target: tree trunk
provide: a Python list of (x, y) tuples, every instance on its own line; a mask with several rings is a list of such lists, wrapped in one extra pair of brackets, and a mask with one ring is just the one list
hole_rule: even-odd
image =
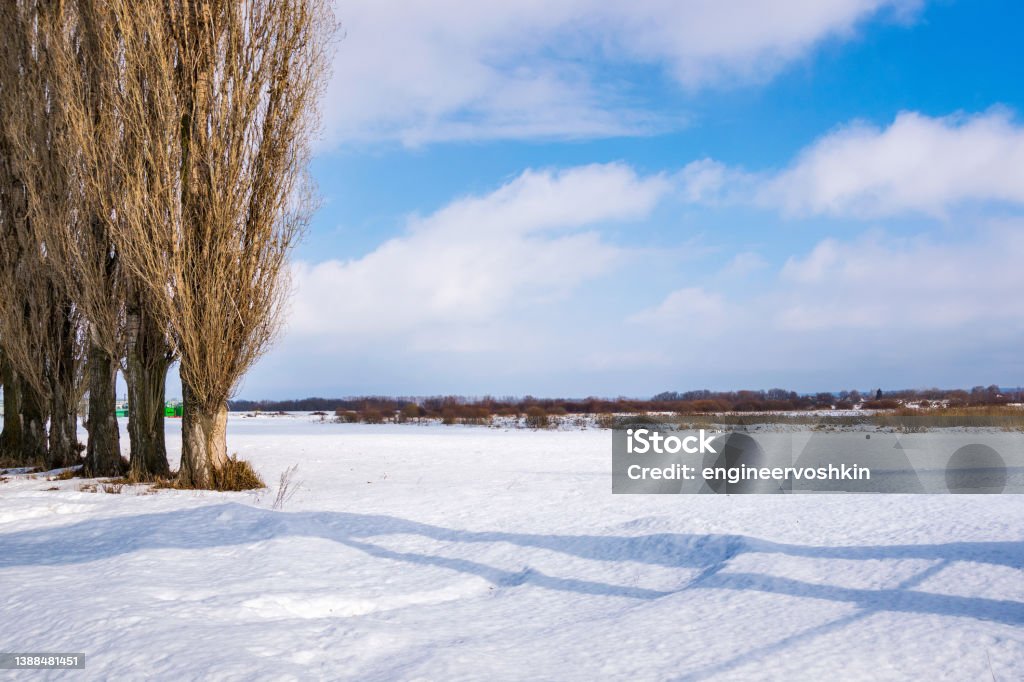
[(125, 467), (120, 450), (120, 435), (116, 415), (116, 366), (114, 358), (100, 346), (92, 344), (89, 351), (89, 387), (88, 438), (87, 453), (84, 465), (85, 473), (89, 476), (119, 476), (124, 474)]
[(129, 466), (131, 477), (140, 481), (169, 476), (170, 471), (166, 450), (164, 432), (164, 416), (166, 377), (170, 362), (169, 348), (162, 330), (155, 326), (139, 305), (132, 305), (128, 312), (129, 319), (128, 324), (129, 342), (127, 351), (126, 380), (128, 388), (129, 414), (130, 461)]
[(0, 434), (0, 459), (9, 459), (20, 462), (22, 458), (23, 439), (22, 435), (21, 390), (20, 381), (11, 364), (0, 350), (0, 382), (3, 386), (4, 403), (3, 430)]
[(42, 399), (26, 380), (21, 379), (22, 419), (22, 446), (20, 456), (21, 462), (25, 465), (41, 466), (46, 462), (47, 454), (47, 446), (45, 424), (47, 417)]
[(162, 362), (155, 367), (146, 363), (134, 352), (130, 352), (128, 360), (129, 370), (126, 374), (129, 405), (130, 471), (133, 478), (141, 481), (168, 476), (170, 472), (166, 451), (164, 435), (164, 411), (166, 378), (168, 363)]
[(70, 303), (65, 302), (58, 307), (60, 316), (59, 327), (61, 338), (55, 357), (51, 358), (50, 377), (50, 412), (49, 447), (47, 463), (50, 468), (60, 468), (81, 464), (81, 447), (77, 440), (77, 411), (75, 383), (76, 366), (75, 347), (75, 328), (71, 315)]
[(194, 395), (183, 377), (182, 384), (183, 397), (182, 442), (182, 455), (178, 478), (178, 484), (182, 487), (208, 489), (216, 487), (216, 474), (223, 470), (228, 462), (226, 440), (227, 406), (226, 401), (212, 409), (199, 403), (194, 399)]
[(63, 390), (56, 389), (52, 391), (50, 405), (49, 443), (47, 466), (52, 469), (73, 466), (81, 463), (80, 447), (77, 441), (77, 410)]

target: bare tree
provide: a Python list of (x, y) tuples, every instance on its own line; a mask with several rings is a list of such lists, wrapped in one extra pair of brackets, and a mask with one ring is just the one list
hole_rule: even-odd
[(204, 487), (213, 485), (226, 460), (226, 403), (241, 377), (269, 346), (279, 326), (279, 316), (286, 288), (287, 256), (307, 224), (313, 206), (305, 174), (319, 88), (325, 80), (328, 7), (317, 0), (258, 1), (226, 4), (222, 19), (211, 22), (184, 14), (177, 21), (178, 48), (190, 45), (189, 32), (202, 36), (199, 51), (184, 50), (178, 86), (188, 104), (183, 121), (182, 181), (184, 225), (175, 275), (180, 285), (176, 301), (181, 323), (178, 327), (185, 412), (180, 483)]
[(169, 474), (164, 437), (164, 403), (166, 375), (176, 355), (165, 289), (171, 286), (169, 262), (173, 255), (174, 235), (180, 222), (180, 117), (174, 82), (175, 48), (170, 38), (165, 1), (83, 0), (96, 13), (103, 13), (103, 20), (93, 21), (95, 58), (113, 67), (114, 72), (101, 80), (101, 98), (109, 108), (108, 120), (114, 127), (92, 128), (88, 114), (77, 118), (84, 124), (74, 127), (83, 145), (88, 145), (96, 158), (88, 165), (96, 171), (90, 193), (99, 203), (97, 214), (103, 217), (118, 255), (125, 291), (125, 372), (129, 395), (130, 473), (136, 479), (148, 479)]
[(17, 106), (17, 111), (4, 110), (1, 124), (6, 163), (7, 190), (3, 256), (0, 268), (11, 276), (12, 291), (0, 320), (7, 353), (29, 390), (24, 397), (23, 412), (27, 442), (29, 449), (37, 451), (35, 413), (45, 400), (50, 419), (47, 463), (51, 466), (75, 465), (80, 457), (77, 439), (77, 400), (83, 364), (83, 332), (81, 311), (57, 274), (59, 268), (47, 246), (48, 227), (60, 223), (75, 223), (79, 218), (73, 199), (73, 181), (62, 159), (55, 135), (61, 120), (61, 102), (54, 84), (52, 62), (54, 42), (50, 29), (63, 13), (62, 3), (46, 0), (22, 0), (2, 4), (0, 22), (8, 32), (3, 43), (2, 72), (5, 107)]
[[(4, 386), (4, 428), (0, 442), (0, 455), (21, 464), (31, 458), (45, 456), (45, 437), (30, 445), (26, 440), (23, 426), (27, 427), (29, 439), (43, 427), (42, 422), (31, 421), (32, 415), (27, 414), (28, 424), (23, 417), (21, 399), (24, 382), (16, 368), (25, 362), (25, 357), (17, 351), (26, 342), (25, 325), (26, 305), (21, 301), (22, 279), (18, 260), (23, 242), (25, 213), (23, 184), (17, 175), (11, 156), (13, 152), (5, 127), (0, 123), (0, 341), (0, 378)], [(17, 77), (19, 61), (15, 50), (8, 44), (0, 49), (0, 122), (15, 114), (12, 110), (16, 93), (14, 82)], [(7, 20), (10, 13), (0, 8), (0, 19)], [(34, 406), (39, 400), (29, 400)], [(13, 358), (20, 354), (19, 363)]]
[(117, 3), (100, 0), (75, 0), (73, 15), (60, 33), (63, 46), (54, 62), (64, 108), (62, 132), (63, 153), (78, 174), (85, 225), (52, 236), (68, 272), (74, 272), (69, 283), (91, 322), (90, 441), (87, 469), (108, 474), (121, 465), (114, 412), (115, 359), (124, 356), (129, 398), (130, 471), (133, 478), (144, 480), (169, 474), (164, 437), (164, 397), (167, 372), (174, 358), (166, 312), (146, 299), (152, 288), (138, 278), (163, 276), (135, 252), (134, 267), (124, 267), (122, 236), (134, 231), (157, 236), (144, 255), (158, 262), (166, 259), (177, 208), (165, 199), (174, 197), (177, 167), (175, 103), (168, 68), (172, 54), (166, 35), (162, 2)]
[[(144, 146), (158, 153), (124, 155), (128, 160), (138, 155), (153, 179), (147, 204), (129, 212), (115, 238), (125, 263), (146, 290), (146, 298), (169, 324), (180, 353), (184, 404), (182, 458), (178, 484), (195, 487), (216, 487), (218, 474), (227, 466), (226, 435), (227, 401), (241, 377), (268, 346), (276, 331), (286, 283), (286, 257), (309, 219), (311, 205), (303, 172), (308, 158), (308, 138), (315, 123), (314, 107), (326, 63), (324, 50), (330, 15), (324, 0), (226, 0), (201, 4), (175, 1), (155, 3), (164, 35), (155, 38), (156, 26), (124, 40), (152, 41), (146, 72), (146, 91), (125, 104), (126, 124), (150, 138)], [(129, 4), (136, 13), (146, 2)], [(160, 102), (159, 112), (149, 103)], [(146, 120), (136, 127), (132, 120)]]
[[(76, 343), (76, 316), (46, 275), (46, 267), (39, 255), (40, 248), (24, 241), (24, 229), (10, 230), (9, 222), (4, 225), (0, 247), (0, 271), (5, 281), (5, 295), (0, 300), (0, 333), (4, 340), (4, 355), (11, 375), (17, 377), (21, 402), (21, 460), (25, 463), (64, 466), (75, 463), (76, 456), (74, 399), (78, 350)], [(16, 215), (12, 223), (17, 226), (26, 222)], [(51, 423), (48, 441), (45, 425), (49, 416)]]
[(109, 141), (122, 133), (118, 121), (106, 99), (110, 91), (118, 87), (118, 61), (106, 49), (117, 31), (111, 16), (95, 0), (79, 0), (67, 3), (63, 11), (50, 12), (42, 26), (50, 38), (49, 79), (55, 98), (62, 103), (51, 137), (53, 150), (68, 180), (68, 202), (73, 208), (74, 220), (38, 220), (56, 276), (88, 320), (88, 370), (89, 412), (86, 424), (90, 434), (84, 468), (89, 475), (119, 475), (125, 471), (120, 452), (120, 435), (115, 413), (118, 360), (124, 354), (126, 284), (109, 229), (109, 218), (117, 213), (113, 205), (122, 190), (117, 166), (110, 163)]
[[(162, 425), (164, 377), (176, 351), (180, 353), (185, 407), (180, 485), (212, 488), (229, 462), (225, 446), (227, 398), (275, 335), (286, 285), (287, 255), (308, 221), (312, 208), (305, 172), (316, 98), (324, 77), (326, 38), (333, 27), (326, 0), (107, 0), (14, 0), (0, 5), (0, 23), (12, 33), (2, 49), (0, 148), (6, 161), (0, 171), (0, 278), (11, 285), (0, 300), (0, 333), (8, 359), (22, 380), (24, 437), (29, 443), (41, 412), (51, 413), (50, 462), (69, 463), (74, 449), (74, 392), (80, 384), (82, 347), (88, 337), (92, 396), (98, 404), (88, 423), (104, 453), (90, 451), (90, 467), (99, 473), (112, 465), (116, 424), (108, 420), (114, 373), (110, 368), (124, 341), (131, 404), (132, 471), (143, 475), (166, 472)], [(90, 320), (87, 337), (81, 319)]]

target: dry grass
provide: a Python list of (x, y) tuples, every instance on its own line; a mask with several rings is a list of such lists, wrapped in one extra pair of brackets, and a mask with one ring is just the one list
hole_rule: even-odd
[(280, 474), (278, 490), (271, 509), (278, 510), (283, 509), (284, 505), (288, 502), (298, 489), (298, 483), (293, 483), (292, 479), (299, 465), (295, 464), (284, 471)]
[(177, 471), (171, 471), (167, 477), (158, 477), (152, 481), (150, 481), (151, 485), (151, 490), (173, 489), (177, 489)]
[(673, 418), (642, 415), (619, 416), (612, 420), (611, 428), (624, 428), (655, 424), (671, 425), (677, 428), (706, 428), (714, 426), (726, 426), (739, 427), (759, 425), (781, 425), (806, 426), (817, 430), (865, 425), (909, 431), (920, 431), (933, 428), (974, 427), (993, 427), (1008, 430), (1024, 430), (1024, 408), (1006, 405), (991, 405), (972, 407), (902, 408), (871, 413), (834, 415), (767, 412), (741, 413), (711, 413), (700, 415), (678, 415)]
[(979, 406), (938, 407), (917, 409), (909, 408), (902, 408), (892, 413), (899, 416), (927, 416), (934, 415), (967, 417), (990, 416), (1003, 416), (1020, 417), (1024, 416), (1024, 407), (1012, 405), (985, 405)]
[[(93, 480), (85, 480), (79, 484), (77, 490), (83, 492), (121, 494), (126, 486), (149, 486), (138, 492), (142, 495), (152, 494), (165, 489), (192, 489), (180, 484), (174, 471), (169, 476), (146, 480), (141, 480), (131, 474), (122, 477)], [(240, 491), (267, 488), (265, 483), (249, 462), (231, 456), (224, 470), (216, 476), (213, 490), (224, 491)], [(282, 474), (274, 508), (281, 508), (294, 494), (298, 486), (291, 478), (298, 466), (294, 466)], [(82, 477), (80, 470), (70, 470), (46, 479), (52, 481), (63, 481)], [(0, 483), (9, 481), (8, 477), (0, 477)], [(46, 490), (60, 490), (56, 486)], [(37, 478), (31, 475), (26, 478)]]
[(70, 468), (51, 478), (51, 480), (63, 481), (78, 477), (83, 477), (82, 470), (81, 468)]
[[(213, 484), (209, 489), (219, 491), (242, 491), (266, 488), (266, 484), (248, 461), (238, 459), (236, 455), (232, 455), (223, 469), (219, 471), (215, 470)], [(196, 489), (191, 486), (183, 485), (177, 477), (166, 479), (159, 479), (153, 482), (153, 489)]]
[(265, 483), (248, 461), (238, 459), (236, 455), (228, 458), (226, 466), (222, 469), (214, 473), (213, 489), (221, 491), (240, 491), (258, 489), (267, 487)]
[(990, 406), (934, 408), (920, 409), (903, 408), (892, 412), (875, 415), (873, 419), (875, 424), (882, 426), (928, 428), (955, 427), (1000, 427), (1006, 429), (1024, 429), (1024, 410), (1018, 407), (1005, 405), (988, 405)]

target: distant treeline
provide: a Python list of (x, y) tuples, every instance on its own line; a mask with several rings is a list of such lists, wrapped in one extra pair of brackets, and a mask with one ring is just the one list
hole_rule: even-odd
[(332, 412), (339, 408), (350, 409), (361, 409), (367, 405), (378, 406), (382, 408), (393, 406), (397, 409), (404, 405), (415, 400), (410, 398), (398, 398), (365, 396), (365, 397), (331, 398), (312, 397), (308, 398), (291, 400), (229, 400), (229, 411), (262, 412), (319, 411)]
[(278, 401), (233, 400), (228, 404), (232, 411), (261, 412), (317, 411), (360, 420), (364, 416), (390, 418), (397, 414), (404, 418), (481, 419), (493, 416), (515, 416), (544, 413), (551, 416), (622, 413), (669, 412), (684, 414), (835, 409), (894, 409), (908, 404), (956, 407), (1024, 402), (1024, 388), (1006, 389), (993, 385), (988, 387), (978, 386), (970, 390), (933, 388), (892, 391), (873, 390), (862, 392), (858, 390), (804, 394), (779, 388), (765, 390), (664, 392), (647, 399), (589, 397), (580, 399), (521, 397), (486, 397), (472, 398), (459, 396), (403, 397), (372, 396), (339, 398), (312, 398)]

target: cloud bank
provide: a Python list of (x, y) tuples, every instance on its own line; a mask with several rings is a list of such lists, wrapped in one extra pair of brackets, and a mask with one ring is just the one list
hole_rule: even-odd
[(353, 336), (409, 333), (432, 326), (484, 321), (500, 316), (510, 307), (563, 297), (583, 283), (610, 270), (622, 259), (622, 249), (605, 242), (595, 229), (602, 224), (642, 219), (673, 187), (662, 174), (643, 177), (622, 163), (578, 167), (562, 171), (528, 171), (487, 195), (461, 198), (425, 218), (410, 217), (405, 234), (385, 242), (367, 256), (354, 260), (296, 264), (293, 275), (297, 289), (289, 327), (290, 333), (302, 335), (335, 334)]
[(841, 127), (803, 151), (792, 166), (764, 183), (757, 195), (762, 203), (779, 207), (791, 215), (824, 215), (873, 217), (912, 212), (941, 216), (960, 203), (994, 201), (1024, 205), (1024, 131), (1005, 110), (986, 113), (933, 118), (913, 112), (903, 112), (885, 129), (858, 123)]
[(860, 23), (883, 12), (907, 18), (923, 3), (919, 0), (690, 0), (497, 0), (474, 2), (463, 0), (337, 0), (334, 10), (344, 29), (333, 65), (333, 76), (323, 103), (326, 145), (356, 142), (399, 141), (409, 146), (449, 140), (595, 137), (644, 133), (681, 124), (678, 114), (668, 117), (644, 105), (616, 73), (625, 68), (648, 69), (685, 91), (763, 82), (828, 38), (848, 39)]
[[(457, 198), (430, 215), (407, 217), (403, 232), (360, 258), (295, 264), (296, 294), (285, 345), (289, 354), (305, 353), (311, 367), (334, 367), (321, 377), (331, 385), (368, 385), (396, 391), (545, 391), (592, 393), (585, 382), (596, 375), (628, 392), (635, 377), (644, 377), (646, 390), (701, 385), (784, 383), (799, 388), (800, 371), (813, 378), (808, 388), (873, 385), (897, 375), (900, 382), (933, 381), (935, 372), (967, 382), (995, 383), (1024, 365), (1016, 351), (1024, 337), (1024, 302), (1010, 293), (1024, 290), (1024, 185), (1020, 184), (1024, 130), (1007, 111), (940, 117), (905, 112), (883, 127), (847, 124), (813, 142), (779, 169), (740, 169), (706, 158), (663, 173), (643, 174), (624, 162), (526, 171), (484, 194)], [(741, 206), (745, 221), (765, 221), (767, 243), (798, 227), (802, 235), (771, 255), (753, 243), (734, 244), (734, 235), (710, 231), (702, 238), (725, 247), (701, 249), (703, 264), (632, 245), (631, 234), (650, 235), (656, 217), (661, 231), (672, 230), (673, 216), (696, 205), (715, 214)], [(341, 349), (360, 362), (316, 359)], [(693, 238), (692, 225), (669, 243), (687, 243)]]

